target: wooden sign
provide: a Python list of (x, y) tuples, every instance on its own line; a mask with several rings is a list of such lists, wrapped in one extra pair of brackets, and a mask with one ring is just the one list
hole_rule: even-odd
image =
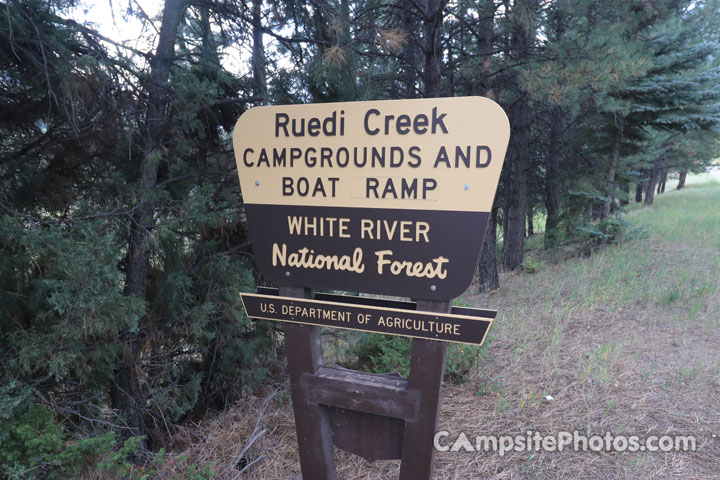
[(439, 300), (446, 300), (460, 295), (471, 282), (486, 229), (511, 130), (506, 115), (496, 103), (483, 97), (469, 97), (258, 107), (249, 110), (238, 120), (232, 138), (256, 265), (267, 279), (279, 285), (343, 290)]
[(356, 305), (343, 301), (342, 296), (337, 296), (339, 301), (327, 301), (258, 294), (243, 293), (241, 296), (246, 313), (250, 318), (281, 321), (386, 334), (481, 345), (484, 340), (497, 312), (493, 311), (466, 308), (462, 309), (463, 314), (422, 312), (382, 306)]
[[(451, 307), (449, 300), (461, 294), (471, 282), (484, 237), (511, 130), (506, 115), (494, 101), (478, 97), (258, 107), (250, 110), (238, 120), (232, 137), (256, 266), (267, 279), (280, 285), (280, 291), (264, 288), (257, 294), (241, 294), (248, 317), (282, 321), (303, 479), (336, 480), (334, 446), (371, 460), (401, 458), (400, 480), (429, 480), (432, 476), (434, 450), (432, 439), (436, 429), (447, 341), (482, 345), (496, 311)], [(413, 337), (409, 379), (323, 366), (320, 330), (324, 326)], [(375, 293), (415, 298), (416, 302), (380, 300), (312, 292), (313, 288)]]

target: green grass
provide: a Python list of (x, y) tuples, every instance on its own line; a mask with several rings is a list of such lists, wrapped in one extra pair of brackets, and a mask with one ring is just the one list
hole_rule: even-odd
[[(659, 321), (676, 320), (693, 320), (706, 315), (713, 299), (717, 300), (720, 283), (720, 185), (714, 182), (697, 183), (697, 177), (690, 176), (685, 189), (668, 191), (656, 197), (655, 204), (651, 206), (633, 206), (625, 217), (629, 222), (643, 228), (647, 234), (644, 238), (637, 238), (600, 250), (588, 258), (576, 258), (557, 263), (542, 263), (533, 261), (533, 275), (525, 273), (507, 275), (499, 292), (480, 295), (481, 305), (493, 306), (512, 305), (505, 322), (510, 323), (509, 328), (523, 328), (513, 325), (531, 310), (535, 314), (549, 311), (555, 319), (568, 315), (570, 310), (579, 307), (586, 311), (602, 311), (637, 310), (640, 315), (657, 314)], [(528, 253), (530, 260), (536, 257), (531, 249)]]
[[(480, 370), (503, 386), (491, 402), (494, 423), (507, 418), (507, 425), (546, 425), (550, 430), (575, 425), (596, 432), (604, 430), (638, 432), (680, 425), (699, 437), (718, 424), (712, 386), (720, 384), (720, 357), (717, 350), (720, 303), (720, 183), (706, 180), (703, 176), (689, 176), (684, 190), (669, 190), (655, 197), (654, 206), (630, 205), (624, 218), (645, 234), (595, 251), (590, 257), (552, 259), (542, 252), (542, 234), (535, 236), (529, 245), (526, 269), (501, 274), (501, 289), (480, 294), (469, 290), (461, 299), (472, 305), (499, 310), (491, 331), (490, 363)], [(589, 462), (587, 466), (612, 477), (654, 478), (664, 464), (662, 458), (622, 456)], [(552, 457), (536, 457), (551, 469), (548, 478), (553, 477)], [(524, 468), (518, 461), (502, 467), (516, 472)], [(578, 467), (586, 457), (574, 457)], [(542, 401), (546, 394), (553, 395), (553, 401)]]

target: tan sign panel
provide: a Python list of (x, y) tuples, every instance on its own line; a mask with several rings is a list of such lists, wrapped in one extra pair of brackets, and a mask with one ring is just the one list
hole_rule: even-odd
[(278, 284), (409, 296), (432, 299), (448, 299), (461, 294), (471, 281), (502, 167), (510, 132), (507, 116), (495, 102), (481, 97), (469, 97), (260, 107), (249, 110), (238, 120), (233, 135), (234, 149), (257, 266), (267, 278)]
[(487, 211), (491, 208), (510, 133), (507, 117), (499, 105), (483, 96), (450, 98), (258, 107), (247, 112), (237, 121), (233, 139), (237, 165), (245, 203), (273, 205), (292, 205), (460, 211)]

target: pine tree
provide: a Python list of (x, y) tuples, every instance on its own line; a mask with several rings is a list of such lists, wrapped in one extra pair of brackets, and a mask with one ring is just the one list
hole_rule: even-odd
[(216, 5), (186, 9), (175, 1), (166, 4), (167, 23), (152, 62), (152, 75), (146, 76), (137, 52), (118, 46), (124, 54), (107, 49), (94, 29), (64, 18), (66, 4), (37, 2), (3, 9), (2, 66), (5, 78), (0, 98), (8, 115), (0, 126), (7, 133), (0, 164), (0, 262), (3, 308), (0, 314), (3, 384), (10, 376), (35, 391), (70, 426), (87, 431), (107, 423), (104, 414), (111, 405), (117, 432), (131, 435), (147, 434), (152, 446), (182, 417), (202, 415), (206, 408), (222, 408), (227, 400), (251, 389), (274, 364), (274, 338), (271, 325), (251, 322), (243, 315), (237, 291), (252, 288), (254, 280), (228, 133), (253, 92), (250, 83), (233, 77), (221, 67), (220, 54), (227, 41), (210, 29), (211, 20), (251, 28), (242, 15), (219, 14)]

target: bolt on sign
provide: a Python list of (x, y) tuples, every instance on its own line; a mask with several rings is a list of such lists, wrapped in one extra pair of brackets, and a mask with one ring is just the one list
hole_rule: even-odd
[(233, 143), (251, 239), (258, 268), (267, 279), (282, 286), (308, 287), (404, 296), (443, 301), (459, 296), (470, 284), (479, 255), (509, 139), (509, 121), (500, 106), (485, 97), (446, 98), (256, 107), (241, 116), (234, 130)]

